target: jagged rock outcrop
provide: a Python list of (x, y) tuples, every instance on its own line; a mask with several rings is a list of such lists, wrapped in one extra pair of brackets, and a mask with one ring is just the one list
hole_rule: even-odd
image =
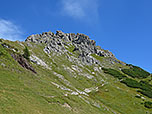
[[(37, 44), (42, 43), (46, 44), (44, 51), (49, 54), (52, 52), (56, 52), (60, 54), (66, 54), (68, 51), (67, 47), (73, 47), (72, 52), (76, 52), (78, 55), (78, 57), (83, 63), (88, 64), (99, 64), (99, 60), (98, 62), (93, 56), (92, 58), (91, 54), (95, 54), (99, 56), (106, 57), (110, 57), (112, 61), (118, 62), (115, 58), (115, 56), (109, 51), (101, 49), (99, 46), (96, 46), (96, 42), (93, 40), (92, 40), (86, 35), (78, 33), (77, 34), (71, 33), (65, 33), (61, 31), (57, 31), (55, 35), (53, 32), (45, 32), (41, 34), (32, 35), (27, 38), (26, 41), (26, 42), (30, 42), (37, 43)], [(69, 58), (71, 59), (70, 56)]]
[(35, 70), (29, 63), (22, 55), (12, 54), (11, 55), (22, 67), (27, 69), (33, 72), (33, 73), (37, 73)]

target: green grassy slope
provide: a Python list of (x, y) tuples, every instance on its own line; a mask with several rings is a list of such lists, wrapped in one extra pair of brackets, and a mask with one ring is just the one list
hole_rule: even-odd
[[(97, 65), (87, 66), (79, 66), (75, 63), (69, 61), (66, 57), (66, 55), (55, 55), (52, 53), (49, 55), (43, 52), (44, 46), (43, 44), (31, 44), (28, 48), (31, 55), (35, 55), (47, 64), (50, 68), (30, 62), (30, 63), (37, 72), (36, 74), (27, 69), (23, 68), (12, 58), (10, 54), (13, 51), (10, 49), (18, 49), (13, 53), (23, 54), (24, 47), (28, 45), (23, 42), (14, 42), (3, 40), (1, 44), (5, 43), (10, 45), (12, 47), (8, 49), (0, 45), (0, 114), (115, 114), (148, 114), (152, 113), (152, 109), (144, 107), (144, 102), (148, 101), (152, 102), (152, 99), (136, 91), (136, 88), (131, 88), (109, 74), (103, 72), (105, 71), (99, 68), (102, 67)], [(91, 55), (100, 60), (105, 68), (112, 68), (120, 72), (127, 77), (132, 79), (132, 77), (125, 74), (119, 70), (119, 68), (126, 69), (130, 68), (117, 63), (112, 65), (108, 62), (108, 58), (101, 57), (101, 58), (95, 55)], [(150, 80), (150, 75), (144, 79), (133, 79), (137, 81), (142, 80)], [(88, 93), (84, 90), (89, 88), (97, 88)], [(140, 98), (135, 97), (139, 93)], [(87, 78), (87, 76), (91, 76), (94, 78)], [(82, 94), (83, 91), (87, 94)], [(79, 94), (73, 94), (77, 92)], [(69, 46), (69, 50), (71, 49)], [(98, 70), (94, 69), (97, 68)]]

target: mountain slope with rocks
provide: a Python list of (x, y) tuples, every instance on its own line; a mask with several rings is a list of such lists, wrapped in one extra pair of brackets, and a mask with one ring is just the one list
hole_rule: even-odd
[(0, 39), (0, 113), (16, 114), (20, 113), (31, 114), (102, 114), (152, 114), (152, 75), (148, 72), (139, 67), (129, 64), (127, 64), (117, 59), (110, 51), (102, 49), (100, 46), (97, 46), (95, 41), (90, 39), (89, 37), (83, 34), (65, 33), (61, 31), (57, 31), (56, 33), (50, 32), (45, 32), (41, 34), (31, 35), (23, 42), (17, 41), (13, 42), (8, 40)]

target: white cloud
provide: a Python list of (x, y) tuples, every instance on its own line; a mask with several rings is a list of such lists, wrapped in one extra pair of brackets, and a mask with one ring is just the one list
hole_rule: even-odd
[(98, 0), (61, 0), (62, 3), (61, 10), (63, 14), (74, 18), (77, 19), (81, 19), (82, 21), (82, 19), (90, 21), (97, 20), (99, 14), (98, 12), (99, 4), (98, 6), (99, 2)]
[(2, 38), (14, 41), (15, 40), (22, 40), (23, 39), (22, 34), (23, 34), (19, 26), (16, 25), (12, 22), (8, 20), (0, 19), (0, 38)]

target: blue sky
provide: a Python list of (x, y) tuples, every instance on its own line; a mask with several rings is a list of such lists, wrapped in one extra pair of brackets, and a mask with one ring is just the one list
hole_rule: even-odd
[(137, 65), (151, 72), (152, 72), (152, 55), (151, 51), (152, 47), (151, 43), (152, 41), (152, 0), (31, 0), (1, 0), (0, 3), (1, 4), (0, 11), (0, 37), (11, 40), (25, 40), (28, 35), (50, 31), (54, 32), (57, 30), (62, 30), (63, 32), (76, 33), (83, 33), (89, 36), (90, 38), (95, 40), (102, 48), (107, 49), (114, 53), (117, 58), (127, 63)]

